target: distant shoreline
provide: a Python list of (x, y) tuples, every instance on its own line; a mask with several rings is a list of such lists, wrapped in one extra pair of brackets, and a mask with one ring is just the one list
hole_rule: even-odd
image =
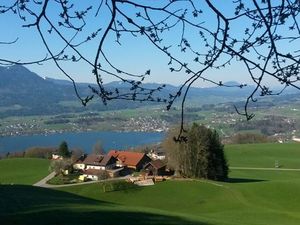
[(102, 143), (105, 150), (114, 149), (128, 149), (139, 146), (149, 144), (158, 143), (162, 141), (164, 137), (165, 133), (163, 132), (152, 132), (116, 131), (85, 131), (81, 132), (68, 132), (56, 133), (47, 135), (41, 134), (32, 135), (28, 135), (10, 136), (0, 137), (0, 153), (15, 152), (21, 152), (31, 147), (54, 147), (59, 145), (62, 141), (66, 141), (70, 148), (79, 148), (88, 153), (90, 152), (93, 146), (99, 141)]

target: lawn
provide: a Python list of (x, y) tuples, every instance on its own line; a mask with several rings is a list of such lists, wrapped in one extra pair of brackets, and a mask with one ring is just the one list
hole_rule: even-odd
[[(1, 224), (5, 225), (12, 224), (18, 225), (45, 224), (57, 224), (90, 225), (123, 224), (168, 225), (166, 224), (225, 225), (300, 225), (300, 197), (299, 193), (300, 187), (300, 172), (292, 171), (231, 170), (229, 182), (214, 182), (202, 180), (190, 181), (170, 181), (162, 182), (150, 187), (134, 188), (121, 191), (103, 192), (102, 184), (90, 184), (78, 186), (58, 188), (54, 190), (18, 185), (0, 185), (0, 212)], [(260, 145), (235, 145), (226, 147), (230, 165), (235, 166), (274, 167), (274, 159), (284, 162), (284, 168), (297, 168), (297, 158), (300, 163), (300, 151), (297, 144), (264, 144)]]
[(4, 159), (0, 160), (0, 184), (25, 184), (29, 185), (35, 183), (49, 174), (48, 168), (49, 166), (49, 160), (44, 159), (28, 158), (13, 158), (11, 159)]

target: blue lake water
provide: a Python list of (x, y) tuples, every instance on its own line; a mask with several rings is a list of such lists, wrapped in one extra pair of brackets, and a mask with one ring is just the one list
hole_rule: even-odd
[(0, 137), (0, 153), (22, 151), (30, 147), (36, 146), (53, 147), (58, 147), (62, 141), (67, 141), (69, 148), (80, 148), (89, 154), (94, 146), (99, 140), (103, 146), (105, 151), (109, 151), (111, 149), (130, 149), (130, 148), (147, 144), (157, 143), (161, 142), (164, 137), (165, 133), (151, 132), (109, 132), (111, 131), (104, 132), (93, 131), (89, 132), (80, 132), (78, 133), (70, 132), (47, 135), (16, 136)]

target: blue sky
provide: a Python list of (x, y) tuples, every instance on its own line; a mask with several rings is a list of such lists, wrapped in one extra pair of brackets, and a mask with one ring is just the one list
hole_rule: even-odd
[[(127, 35), (122, 35), (121, 45), (115, 42), (115, 34), (111, 33), (105, 43), (104, 51), (111, 60), (111, 62), (120, 68), (133, 73), (142, 73), (151, 68), (151, 76), (147, 77), (146, 82), (170, 83), (176, 85), (182, 84), (187, 78), (185, 72), (171, 73), (167, 64), (169, 60), (155, 48), (143, 37), (137, 38)], [(0, 27), (2, 31), (0, 35), (0, 41), (10, 41), (19, 38), (17, 42), (13, 45), (0, 45), (0, 58), (6, 58), (14, 60), (28, 61), (45, 57), (47, 52), (35, 28), (22, 28), (23, 23), (17, 16), (10, 14), (0, 15)], [(243, 83), (252, 83), (243, 65), (234, 61), (231, 66), (225, 68), (220, 70), (210, 70), (206, 73), (206, 77), (219, 81), (230, 81), (234, 80)], [(94, 82), (94, 78), (91, 72), (91, 68), (84, 64), (80, 63), (62, 63), (65, 69), (77, 82)], [(96, 8), (94, 7), (88, 21), (88, 24), (81, 37), (83, 39), (94, 30), (100, 27), (104, 28), (108, 20), (109, 13), (106, 7), (102, 9), (100, 17), (94, 17)], [(48, 62), (41, 65), (32, 65), (27, 67), (42, 76), (60, 79), (67, 79), (58, 69), (53, 62)], [(90, 59), (93, 59), (99, 38), (94, 41), (83, 46), (80, 50)], [(165, 39), (166, 44), (170, 43), (174, 46), (178, 45), (180, 38), (180, 26), (168, 34)], [(58, 40), (56, 35), (46, 35), (52, 50), (60, 51), (62, 46), (62, 42)], [(208, 13), (199, 18), (199, 22), (203, 22), (206, 27), (215, 27), (215, 19)], [(218, 7), (229, 14), (233, 11), (230, 1), (218, 1)], [(199, 37), (197, 33), (191, 30), (187, 30), (186, 37), (197, 44)], [(185, 54), (177, 52), (180, 58), (185, 61), (192, 64), (194, 56), (188, 53)], [(235, 24), (230, 28), (235, 32), (243, 34), (243, 24)], [(50, 7), (47, 13), (50, 17), (54, 18), (58, 15), (55, 7)], [(201, 86), (199, 87), (211, 86), (210, 83), (198, 81), (194, 86)], [(83, 4), (88, 5), (92, 0), (80, 1), (79, 8), (84, 8)], [(104, 82), (109, 82), (115, 80), (109, 75), (105, 75)], [(197, 69), (197, 65), (192, 65), (193, 68)], [(65, 32), (66, 36), (72, 35)], [(203, 3), (198, 2), (201, 7)], [(269, 80), (270, 84), (274, 81)], [(128, 10), (134, 10), (128, 7)], [(44, 30), (48, 29), (47, 25)]]

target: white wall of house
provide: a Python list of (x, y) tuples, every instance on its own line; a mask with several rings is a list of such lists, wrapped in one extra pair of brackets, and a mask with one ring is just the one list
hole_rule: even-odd
[(105, 170), (105, 167), (103, 166), (87, 165), (86, 169), (88, 170), (89, 169), (104, 170)]
[(63, 159), (63, 157), (57, 154), (52, 154), (52, 159), (55, 160)]
[(115, 166), (118, 167), (123, 167), (123, 165), (121, 161), (117, 161)]
[(160, 159), (158, 160), (164, 160), (165, 159), (165, 155), (158, 155), (157, 153), (153, 153), (153, 151), (151, 154), (151, 152), (147, 154), (147, 156), (154, 160)]
[(84, 170), (85, 168), (85, 164), (79, 163), (75, 163), (74, 165), (73, 163), (73, 168), (76, 170)]

